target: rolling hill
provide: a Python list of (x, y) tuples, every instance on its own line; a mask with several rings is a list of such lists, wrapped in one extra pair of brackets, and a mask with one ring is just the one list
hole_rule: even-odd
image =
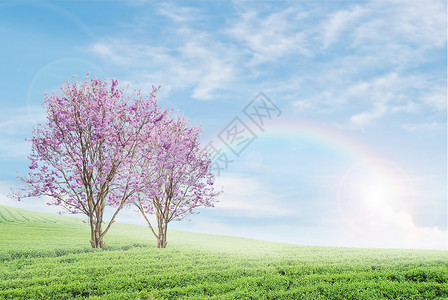
[(124, 224), (114, 224), (105, 239), (107, 244), (106, 249), (91, 249), (89, 242), (89, 227), (82, 219), (29, 211), (0, 205), (0, 299), (208, 299), (444, 299), (448, 297), (448, 251), (337, 248), (331, 247), (309, 247), (222, 236), (193, 233), (169, 230), (168, 249), (156, 249), (154, 238), (145, 226)]

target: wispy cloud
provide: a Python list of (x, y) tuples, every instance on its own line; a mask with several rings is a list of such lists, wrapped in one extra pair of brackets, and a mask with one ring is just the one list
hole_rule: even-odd
[(433, 88), (430, 90), (425, 94), (421, 97), (422, 102), (433, 110), (445, 112), (447, 107), (447, 90), (446, 85), (442, 84), (431, 87)]
[(374, 233), (367, 233), (353, 232), (353, 230), (345, 229), (340, 233), (340, 245), (348, 245), (353, 247), (394, 248), (421, 249), (435, 249), (448, 250), (448, 232), (437, 227), (418, 227), (412, 219), (412, 215), (403, 211), (395, 211), (386, 208), (382, 213), (381, 217), (373, 222), (366, 220), (364, 224), (360, 224), (361, 231), (364, 227), (374, 228)]
[(290, 215), (295, 213), (285, 207), (286, 203), (282, 202), (282, 196), (271, 191), (256, 178), (246, 177), (234, 174), (219, 177), (216, 184), (220, 186), (224, 186), (225, 192), (220, 198), (219, 202), (216, 206), (217, 211), (223, 211), (230, 212), (234, 215), (256, 218), (273, 218)]
[[(434, 0), (426, 2), (410, 1), (373, 1), (352, 5), (336, 11), (322, 12), (326, 16), (318, 21), (319, 32), (313, 41), (314, 57), (318, 58), (312, 68), (306, 69), (296, 90), (304, 89), (305, 93), (296, 92), (297, 99), (292, 101), (292, 106), (302, 111), (307, 110), (345, 114), (349, 124), (361, 128), (371, 125), (376, 120), (394, 114), (412, 114), (427, 113), (428, 109), (439, 112), (446, 110), (446, 85), (444, 80), (440, 80), (430, 71), (416, 72), (419, 68), (434, 60), (430, 53), (442, 50), (446, 45), (446, 6), (443, 1)], [(305, 29), (305, 35), (311, 35), (312, 29)], [(290, 83), (299, 81), (295, 79)]]
[(356, 114), (350, 117), (350, 122), (354, 124), (359, 126), (363, 126), (370, 123), (374, 120), (380, 118), (387, 112), (387, 108), (385, 104), (381, 103), (375, 103), (373, 109), (372, 109), (368, 111)]
[(171, 3), (160, 3), (157, 8), (158, 14), (166, 17), (176, 22), (183, 22), (192, 21), (200, 19), (204, 17), (200, 10), (196, 8), (183, 6), (175, 5)]
[(0, 137), (0, 161), (7, 161), (13, 159), (24, 159), (30, 154), (31, 150), (31, 146), (30, 142), (26, 142), (24, 137), (22, 140), (11, 138)]
[[(267, 76), (263, 88), (274, 92), (291, 101), (291, 105), (301, 111), (313, 108), (316, 112), (336, 108), (346, 109), (354, 105), (354, 101), (366, 103), (366, 91), (380, 93), (373, 85), (381, 78), (387, 79), (394, 73), (392, 80), (414, 80), (418, 83), (424, 80), (433, 86), (408, 85), (400, 91), (391, 84), (383, 83), (381, 98), (388, 96), (393, 97), (395, 104), (391, 107), (384, 101), (379, 105), (370, 104), (372, 108), (359, 112), (351, 111), (346, 120), (358, 126), (367, 126), (388, 113), (409, 112), (405, 109), (399, 110), (395, 106), (404, 108), (407, 103), (423, 102), (436, 108), (443, 108), (445, 102), (439, 93), (429, 95), (424, 99), (409, 99), (411, 95), (418, 95), (423, 90), (444, 89), (440, 82), (435, 82), (424, 74), (412, 77), (406, 71), (428, 61), (427, 52), (442, 47), (446, 44), (444, 6), (443, 1), (435, 1), (426, 3), (395, 1), (373, 1), (360, 4), (346, 5), (341, 10), (324, 9), (306, 10), (299, 5), (272, 7), (262, 5), (256, 9), (239, 4), (234, 7), (236, 14), (230, 15), (218, 30), (195, 26), (201, 11), (194, 7), (184, 5), (160, 3), (155, 12), (179, 24), (176, 29), (150, 43), (147, 39), (117, 35), (103, 38), (90, 46), (90, 50), (111, 63), (130, 69), (127, 80), (139, 86), (149, 86), (153, 83), (162, 83), (166, 92), (175, 89), (191, 89), (191, 98), (207, 100), (220, 95), (222, 91), (229, 91), (237, 85), (251, 86), (253, 78)], [(266, 73), (266, 65), (274, 67), (282, 58), (289, 62), (282, 70), (284, 76), (278, 79)], [(300, 65), (307, 60), (316, 60), (308, 66)], [(390, 93), (385, 95), (388, 88)]]
[(446, 40), (446, 2), (441, 0), (427, 1), (406, 1), (404, 0), (391, 2), (383, 0), (381, 1), (371, 1), (366, 6), (370, 11), (370, 15), (356, 30), (355, 42), (358, 44), (365, 44), (381, 46), (387, 43), (398, 44), (413, 43), (405, 46), (418, 46), (418, 48), (425, 50), (429, 48), (440, 47), (444, 47)]
[(346, 29), (354, 27), (354, 22), (359, 21), (363, 16), (366, 12), (366, 9), (359, 6), (356, 6), (348, 10), (343, 10), (333, 13), (329, 16), (327, 21), (322, 24), (323, 38), (322, 37), (323, 48), (326, 49), (327, 48), (341, 37), (342, 34)]
[(260, 13), (255, 11), (246, 11), (242, 12), (239, 18), (232, 28), (227, 31), (230, 36), (244, 45), (251, 57), (250, 65), (256, 65), (265, 62), (274, 61), (282, 57), (293, 54), (296, 55), (311, 55), (311, 51), (308, 49), (306, 33), (299, 27), (298, 22), (306, 16), (295, 8), (288, 8), (264, 15), (260, 15)]
[(166, 90), (193, 87), (192, 97), (197, 99), (204, 100), (212, 98), (215, 92), (220, 89), (226, 89), (226, 85), (234, 79), (236, 73), (232, 50), (226, 47), (218, 42), (214, 43), (207, 34), (197, 34), (194, 30), (187, 28), (181, 28), (175, 33), (183, 40), (174, 48), (162, 45), (156, 46), (122, 38), (110, 38), (99, 41), (90, 46), (90, 51), (98, 55), (105, 60), (130, 69), (127, 80), (137, 86), (147, 88), (154, 84), (162, 84)]
[(343, 101), (361, 101), (368, 104), (371, 107), (366, 111), (350, 116), (350, 122), (356, 125), (364, 126), (379, 118), (383, 117), (387, 112), (391, 113), (392, 111), (391, 107), (397, 103), (401, 103), (406, 96), (405, 92), (416, 80), (413, 78), (401, 78), (397, 73), (391, 73), (384, 76), (377, 78), (370, 82), (365, 82), (352, 86), (343, 97)]
[(28, 107), (24, 109), (7, 108), (0, 112), (0, 160), (4, 160), (20, 158), (25, 158), (29, 155), (31, 147), (30, 143), (25, 141), (25, 138), (30, 138), (32, 133), (32, 128), (39, 123), (45, 122), (45, 115), (43, 109), (36, 107)]
[(24, 108), (9, 108), (3, 109), (0, 113), (0, 134), (4, 136), (11, 135), (21, 134), (25, 134), (30, 135), (32, 127), (38, 123), (42, 123), (46, 120), (46, 116), (42, 108), (38, 107), (30, 107), (32, 106)]
[(405, 129), (406, 131), (415, 132), (413, 131), (418, 131), (437, 130), (442, 129), (445, 127), (443, 125), (435, 121), (430, 123), (410, 124), (405, 124), (401, 125), (401, 128)]

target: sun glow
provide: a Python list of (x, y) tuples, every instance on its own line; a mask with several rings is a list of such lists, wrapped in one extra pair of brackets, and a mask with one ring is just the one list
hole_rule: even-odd
[(413, 191), (411, 183), (406, 173), (400, 168), (393, 163), (381, 160), (373, 160), (364, 162), (353, 167), (345, 174), (339, 184), (338, 195), (338, 205), (341, 216), (350, 227), (365, 234), (374, 235), (379, 234), (385, 230), (392, 229), (398, 229), (403, 222), (399, 222), (397, 216), (402, 214), (411, 215), (412, 211)]

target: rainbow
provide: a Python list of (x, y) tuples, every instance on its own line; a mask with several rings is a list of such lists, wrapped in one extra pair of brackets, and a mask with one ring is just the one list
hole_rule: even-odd
[(337, 203), (340, 217), (351, 227), (362, 234), (372, 235), (372, 232), (366, 232), (354, 223), (351, 216), (347, 214), (343, 206), (347, 205), (345, 197), (341, 192), (342, 188), (353, 185), (348, 178), (353, 177), (353, 172), (362, 168), (366, 169), (372, 176), (372, 180), (384, 181), (392, 184), (404, 186), (408, 191), (405, 196), (400, 197), (401, 199), (394, 209), (412, 214), (414, 206), (414, 190), (412, 181), (406, 171), (396, 163), (391, 161), (386, 158), (379, 152), (339, 129), (314, 122), (306, 120), (300, 120), (282, 119), (272, 120), (271, 124), (267, 124), (263, 132), (258, 131), (258, 135), (260, 139), (269, 138), (302, 139), (307, 143), (317, 144), (321, 147), (329, 151), (340, 153), (346, 157), (349, 157), (352, 165), (345, 170), (341, 170), (342, 175), (337, 184), (337, 189), (334, 194), (334, 198)]
[(367, 146), (346, 134), (336, 128), (331, 128), (322, 124), (306, 120), (282, 119), (277, 120), (272, 120), (272, 124), (267, 124), (264, 132), (258, 134), (260, 138), (268, 137), (269, 138), (276, 137), (287, 138), (300, 138), (321, 145), (329, 150), (337, 151), (345, 154), (351, 157), (356, 162), (360, 162), (381, 156), (373, 151)]

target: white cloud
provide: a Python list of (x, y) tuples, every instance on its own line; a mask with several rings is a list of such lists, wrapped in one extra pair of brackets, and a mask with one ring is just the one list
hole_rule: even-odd
[(218, 211), (224, 211), (240, 216), (259, 218), (273, 218), (295, 214), (294, 212), (287, 208), (286, 204), (282, 203), (281, 195), (278, 194), (271, 191), (257, 179), (252, 177), (245, 177), (238, 175), (226, 175), (217, 178), (216, 186), (224, 186), (225, 192), (220, 196), (218, 204), (215, 206)]
[(176, 22), (182, 22), (193, 21), (201, 18), (201, 11), (195, 8), (182, 6), (178, 6), (171, 3), (161, 3), (157, 8), (158, 14), (162, 15)]
[(303, 100), (298, 100), (294, 102), (293, 103), (293, 108), (294, 108), (300, 111), (304, 111), (312, 107), (312, 105), (309, 101)]
[(262, 16), (257, 12), (252, 10), (243, 12), (232, 28), (227, 31), (230, 36), (239, 41), (248, 49), (252, 59), (250, 64), (255, 65), (265, 62), (274, 61), (289, 54), (300, 55), (312, 55), (307, 44), (307, 37), (298, 25), (298, 21), (306, 16), (293, 8), (289, 8), (279, 11), (270, 13), (266, 16)]
[(357, 114), (354, 115), (350, 117), (350, 122), (354, 124), (359, 126), (363, 126), (368, 124), (372, 122), (374, 120), (380, 118), (387, 112), (387, 108), (385, 104), (381, 103), (376, 103), (373, 109), (368, 111)]
[(41, 107), (30, 107), (32, 106), (24, 108), (11, 108), (3, 109), (0, 113), (0, 134), (5, 135), (11, 135), (24, 134), (31, 135), (32, 127), (38, 123), (43, 123), (46, 119), (46, 115)]
[[(303, 109), (313, 108), (314, 112), (338, 114), (349, 114), (348, 119), (352, 126), (364, 127), (387, 115), (408, 113), (415, 114), (426, 113), (421, 108), (427, 108), (437, 111), (444, 111), (446, 107), (446, 85), (428, 71), (414, 73), (420, 66), (434, 60), (433, 52), (442, 50), (446, 43), (446, 6), (444, 1), (373, 1), (352, 5), (342, 9), (328, 12), (324, 10), (317, 15), (315, 24), (310, 24), (304, 30), (304, 35), (315, 38), (308, 40), (315, 52), (316, 62), (305, 69), (300, 80), (300, 86), (296, 86), (296, 99), (292, 101), (293, 107)], [(293, 91), (283, 88), (285, 96)], [(317, 24), (317, 36), (312, 33)], [(291, 82), (298, 81), (295, 77)], [(318, 17), (324, 16), (323, 20)]]
[(41, 108), (33, 107), (28, 107), (25, 109), (21, 108), (21, 109), (14, 108), (10, 109), (5, 109), (0, 112), (0, 137), (0, 155), (1, 159), (21, 158), (25, 158), (30, 154), (31, 146), (30, 142), (26, 142), (24, 138), (31, 138), (33, 126), (45, 122), (45, 116), (44, 112)]
[[(378, 119), (380, 119), (387, 115), (407, 113), (412, 114), (420, 113), (425, 107), (435, 111), (445, 111), (446, 107), (446, 91), (437, 83), (432, 83), (429, 79), (422, 75), (401, 75), (395, 72), (391, 72), (382, 76), (366, 81), (358, 82), (348, 87), (337, 96), (332, 98), (332, 102), (341, 105), (352, 105), (356, 104), (357, 109), (363, 109), (363, 111), (352, 114), (349, 119), (351, 124), (362, 127), (368, 125)], [(431, 91), (428, 93), (424, 92), (427, 90)]]
[[(231, 59), (224, 56), (218, 57), (213, 50), (203, 46), (199, 41), (194, 42), (190, 42), (185, 45), (183, 55), (193, 61), (198, 61), (202, 58), (210, 58), (200, 65), (202, 73), (198, 76), (196, 85), (193, 92), (193, 98), (200, 99), (208, 99), (212, 98), (214, 90), (218, 90), (231, 80), (235, 75), (235, 67)], [(223, 55), (225, 50), (222, 48), (218, 51)], [(184, 76), (189, 76), (186, 71)]]
[(375, 42), (382, 41), (394, 41), (394, 40), (410, 42), (418, 44), (425, 48), (440, 47), (444, 46), (446, 39), (446, 7), (443, 1), (438, 0), (420, 1), (408, 1), (404, 0), (391, 2), (383, 0), (384, 1), (375, 1), (371, 2), (372, 8), (383, 18), (375, 20), (373, 19), (359, 28), (358, 33), (358, 38), (360, 41), (374, 39)]
[[(431, 1), (427, 3), (399, 1), (374, 1), (349, 6), (341, 10), (306, 10), (298, 4), (285, 7), (270, 7), (266, 4), (256, 8), (235, 3), (234, 8), (237, 13), (229, 17), (227, 22), (217, 30), (210, 31), (205, 28), (195, 28), (195, 22), (201, 13), (197, 8), (164, 3), (157, 6), (156, 12), (176, 22), (180, 25), (164, 37), (150, 44), (145, 38), (140, 39), (121, 36), (107, 37), (91, 45), (90, 50), (112, 63), (127, 69), (127, 81), (132, 82), (132, 86), (148, 88), (153, 84), (163, 84), (162, 93), (168, 93), (175, 89), (192, 88), (191, 97), (198, 99), (211, 99), (234, 88), (234, 84), (251, 85), (251, 79), (266, 75), (263, 69), (266, 64), (272, 64), (282, 58), (291, 58), (293, 62), (300, 62), (302, 57), (317, 57), (316, 65), (304, 67), (300, 74), (289, 72), (277, 80), (270, 78), (263, 83), (263, 89), (279, 91), (282, 97), (296, 104), (296, 108), (306, 109), (313, 108), (326, 110), (330, 107), (343, 107), (352, 105), (361, 98), (366, 98), (362, 87), (380, 77), (395, 74), (400, 78), (407, 78), (404, 71), (428, 60), (426, 51), (440, 48), (446, 41), (444, 27), (446, 23), (442, 1)], [(383, 116), (382, 108), (351, 113), (354, 121), (365, 125)], [(436, 108), (444, 107), (445, 103), (439, 94), (434, 94), (422, 99), (415, 99), (414, 104), (422, 101)], [(410, 112), (411, 107), (404, 108), (403, 103), (395, 103), (390, 107), (384, 103), (387, 111), (398, 112), (402, 108), (401, 112)], [(340, 46), (347, 50), (337, 50), (330, 52), (324, 49), (333, 45)], [(410, 96), (414, 91), (403, 91), (400, 96)], [(433, 89), (429, 86), (423, 87), (414, 86), (414, 89)], [(308, 95), (305, 99), (300, 88), (305, 89)], [(148, 20), (136, 19), (148, 25)], [(319, 57), (324, 58), (325, 63), (321, 64)], [(435, 82), (429, 78), (425, 78), (428, 83)]]
[(356, 6), (349, 10), (337, 11), (330, 16), (328, 21), (323, 24), (323, 47), (324, 49), (328, 47), (337, 40), (341, 36), (341, 32), (348, 28), (354, 27), (353, 23), (361, 18), (365, 13), (366, 9), (359, 6)]
[(113, 62), (121, 65), (125, 65), (131, 62), (130, 52), (127, 56), (120, 56), (110, 43), (102, 42), (98, 42), (92, 45), (91, 44), (90, 50), (94, 53), (98, 55), (102, 58), (107, 58), (107, 59), (112, 61)]
[[(394, 163), (377, 160), (353, 168), (347, 173), (339, 184), (337, 200), (338, 204), (338, 210), (341, 222), (338, 246), (390, 248), (447, 249), (447, 231), (436, 226), (445, 226), (439, 222), (431, 225), (430, 220), (441, 216), (441, 212), (426, 210), (424, 220), (420, 214), (420, 225), (413, 219), (419, 214), (422, 207), (444, 207), (441, 201), (437, 203), (439, 197), (443, 197), (444, 191), (438, 184), (431, 183), (427, 186), (428, 179), (416, 186), (416, 180), (422, 179), (410, 177), (406, 171)], [(429, 189), (438, 191), (438, 195), (434, 196), (424, 192)], [(422, 185), (426, 185), (422, 190)]]
[(344, 229), (340, 234), (341, 238), (337, 245), (342, 246), (377, 248), (395, 248), (418, 249), (435, 249), (448, 250), (448, 234), (447, 230), (442, 230), (437, 227), (420, 227), (415, 224), (410, 213), (402, 211), (395, 211), (390, 208), (384, 207), (381, 213), (381, 217), (375, 220), (366, 220), (364, 224), (358, 223), (359, 227), (362, 231), (364, 227), (374, 229), (374, 232), (363, 232), (355, 231), (351, 228)]
[(19, 181), (15, 182), (11, 181), (0, 181), (0, 205), (10, 206), (15, 207), (42, 212), (53, 213), (66, 212), (66, 210), (60, 207), (46, 205), (50, 201), (49, 197), (45, 196), (39, 198), (35, 197), (25, 198), (19, 201), (10, 197), (12, 189), (17, 189), (19, 185)]
[(394, 113), (404, 112), (409, 113), (415, 113), (419, 111), (420, 105), (414, 101), (410, 100), (408, 102), (402, 105), (398, 105), (394, 107), (391, 108), (391, 111)]
[(138, 41), (118, 38), (101, 40), (90, 46), (90, 51), (113, 63), (130, 68), (126, 80), (132, 83), (131, 87), (141, 87), (146, 90), (153, 84), (161, 84), (166, 91), (176, 88), (182, 88), (193, 87), (192, 97), (197, 99), (204, 100), (213, 98), (218, 90), (227, 88), (228, 84), (234, 80), (236, 71), (234, 55), (233, 51), (218, 42), (214, 43), (213, 39), (206, 34), (200, 34), (188, 28), (180, 28), (176, 34), (181, 37), (178, 45), (174, 48), (149, 45)]
[[(24, 138), (20, 140), (21, 139), (12, 139), (0, 137), (0, 156), (1, 156), (0, 160), (19, 159), (26, 159), (31, 152), (31, 143), (24, 140)], [(31, 136), (28, 133), (27, 136)]]
[(405, 124), (401, 125), (401, 128), (406, 129), (404, 130), (412, 132), (415, 131), (421, 131), (432, 130), (436, 130), (444, 128), (440, 123), (434, 121), (434, 122), (429, 123), (411, 124)]
[[(410, 43), (414, 44), (423, 50), (436, 47), (443, 47), (446, 41), (446, 7), (443, 0), (413, 1), (402, 0), (390, 2), (390, 1), (382, 0), (380, 1), (371, 1), (365, 5), (366, 13), (362, 22), (353, 28), (355, 33), (354, 38), (354, 45), (359, 46), (365, 45), (378, 47), (385, 46), (392, 44), (398, 44), (405, 48), (410, 46)], [(397, 56), (402, 53), (396, 53)]]
[(373, 121), (382, 117), (387, 113), (394, 111), (396, 112), (400, 110), (392, 109), (398, 101), (399, 105), (406, 98), (405, 93), (407, 89), (415, 84), (419, 80), (414, 77), (402, 78), (396, 73), (390, 73), (386, 75), (367, 82), (358, 83), (348, 88), (347, 92), (342, 95), (343, 102), (356, 98), (372, 106), (366, 111), (355, 114), (350, 117), (350, 122), (356, 125), (361, 126), (367, 125)]
[(428, 106), (434, 110), (441, 111), (445, 112), (447, 108), (447, 92), (446, 85), (444, 86), (435, 86), (432, 91), (424, 95), (421, 99), (424, 104)]

